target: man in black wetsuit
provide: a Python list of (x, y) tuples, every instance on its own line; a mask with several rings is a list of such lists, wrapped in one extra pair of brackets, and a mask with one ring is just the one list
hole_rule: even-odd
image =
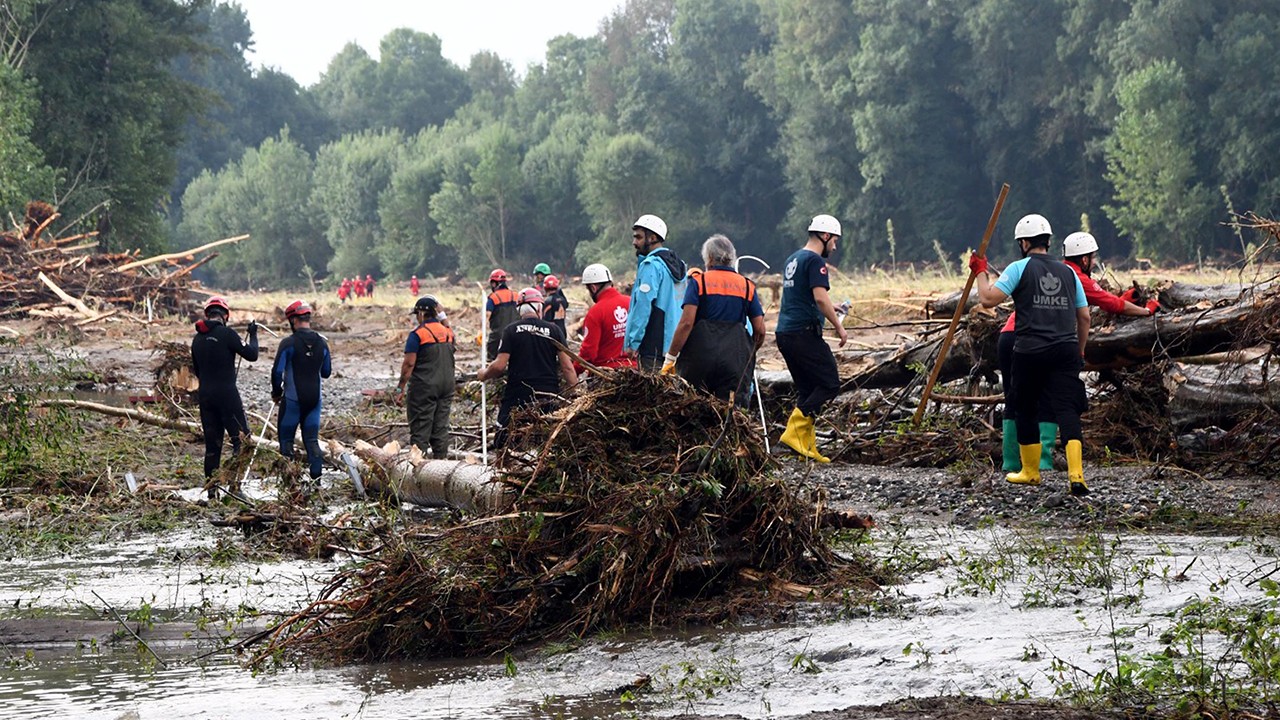
[[(199, 380), (199, 407), (205, 446), (203, 470), (207, 481), (219, 467), (224, 434), (229, 435), (233, 452), (238, 454), (242, 445), (241, 435), (250, 433), (236, 382), (238, 356), (252, 362), (257, 360), (259, 354), (256, 322), (248, 323), (248, 345), (243, 343), (239, 335), (226, 324), (229, 317), (229, 305), (224, 298), (215, 296), (208, 301), (204, 309), (205, 318), (195, 324), (196, 333), (191, 344), (192, 366)], [(215, 496), (216, 490), (209, 488), (210, 497)]]
[(302, 428), (302, 437), (308, 460), (310, 477), (314, 480), (319, 478), (322, 469), (323, 455), (318, 439), (321, 411), (321, 379), (331, 376), (331, 358), (326, 338), (310, 328), (312, 309), (306, 302), (297, 299), (284, 310), (293, 334), (281, 340), (271, 375), (273, 400), (281, 402), (278, 423), (280, 454), (292, 460), (294, 435), (300, 423)]

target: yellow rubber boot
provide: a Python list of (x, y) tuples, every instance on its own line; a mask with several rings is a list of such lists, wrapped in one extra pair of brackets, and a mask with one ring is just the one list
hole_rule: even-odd
[(801, 428), (803, 421), (807, 419), (799, 409), (795, 408), (790, 416), (787, 425), (779, 441), (788, 447), (798, 454), (805, 455), (805, 444), (803, 432)]
[(1080, 440), (1069, 440), (1065, 446), (1065, 454), (1067, 459), (1069, 484), (1071, 495), (1079, 497), (1086, 496), (1090, 492), (1083, 475), (1082, 444)]
[(816, 443), (816, 431), (813, 419), (812, 417), (802, 415), (803, 421), (802, 431), (805, 444), (805, 450), (803, 454), (820, 463), (829, 463), (830, 459), (819, 452)]
[(1038, 485), (1041, 481), (1039, 466), (1042, 447), (1041, 443), (1037, 442), (1029, 445), (1019, 445), (1019, 449), (1022, 466), (1020, 472), (1007, 474), (1006, 478), (1008, 482), (1015, 484)]

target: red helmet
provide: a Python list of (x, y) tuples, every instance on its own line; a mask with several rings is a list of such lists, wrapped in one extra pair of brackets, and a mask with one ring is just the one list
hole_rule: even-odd
[(494, 269), (489, 276), (489, 282), (502, 282), (507, 281), (509, 277), (504, 269)]
[(517, 299), (517, 304), (542, 304), (544, 300), (542, 293), (536, 288), (531, 287), (523, 289), (519, 293)]
[(286, 319), (291, 319), (304, 316), (308, 316), (312, 314), (312, 309), (309, 304), (302, 300), (295, 300), (286, 307), (285, 312)]
[(229, 314), (229, 305), (223, 297), (219, 296), (214, 296), (208, 300), (204, 308), (205, 313), (208, 314), (209, 308), (219, 308), (224, 312)]
[(543, 285), (546, 290), (555, 290), (559, 288), (560, 284), (560, 280), (554, 275), (548, 275), (544, 278)]

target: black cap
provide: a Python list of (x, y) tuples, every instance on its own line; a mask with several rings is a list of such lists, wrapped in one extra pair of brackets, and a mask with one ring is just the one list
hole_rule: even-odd
[(437, 312), (439, 304), (436, 298), (430, 295), (425, 295), (417, 300), (413, 309), (414, 314), (420, 311), (428, 312), (433, 314)]

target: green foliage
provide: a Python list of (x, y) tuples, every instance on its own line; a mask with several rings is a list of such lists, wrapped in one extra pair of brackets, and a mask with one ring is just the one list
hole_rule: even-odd
[(33, 84), (7, 65), (0, 64), (0, 118), (0, 210), (19, 210), (28, 200), (45, 196), (54, 186), (54, 171), (44, 163), (41, 150), (31, 141), (31, 133), (34, 126), (34, 117), (37, 107)]
[(658, 214), (666, 220), (672, 233), (679, 232), (672, 220), (673, 203), (671, 164), (667, 156), (657, 144), (642, 135), (629, 133), (613, 136), (596, 136), (588, 147), (580, 168), (581, 198), (583, 206), (591, 217), (596, 236), (593, 241), (579, 243), (575, 251), (575, 259), (580, 263), (601, 262), (614, 269), (630, 264), (634, 251), (630, 243), (630, 230), (635, 219), (646, 213)]
[(1193, 125), (1194, 109), (1187, 94), (1187, 81), (1181, 69), (1173, 62), (1157, 62), (1124, 78), (1118, 86), (1118, 96), (1121, 107), (1114, 132), (1107, 142), (1108, 180), (1115, 186), (1115, 204), (1104, 207), (1118, 228), (1133, 237), (1135, 252), (1144, 256), (1167, 258), (1184, 261), (1196, 256), (1201, 247), (1214, 204), (1211, 191), (1197, 180)]
[[(17, 483), (33, 483), (43, 471), (48, 456), (57, 453), (78, 436), (76, 424), (64, 409), (40, 407), (39, 399), (67, 386), (74, 375), (79, 374), (79, 368), (69, 365), (46, 351), (39, 351), (36, 357), (23, 360), (6, 349), (6, 360), (0, 366), (0, 477), (0, 487), (7, 487)], [(0, 341), (1, 346), (9, 341)]]
[(316, 157), (312, 200), (324, 223), (324, 234), (334, 252), (328, 268), (340, 275), (381, 274), (377, 255), (372, 252), (380, 232), (379, 199), (388, 186), (401, 158), (403, 138), (399, 131), (365, 132), (346, 136), (321, 148)]

